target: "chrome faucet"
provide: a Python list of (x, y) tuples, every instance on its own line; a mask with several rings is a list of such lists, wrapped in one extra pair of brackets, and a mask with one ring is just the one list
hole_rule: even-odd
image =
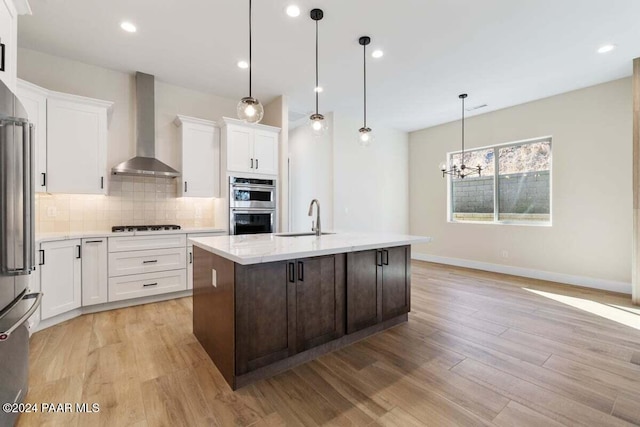
[(316, 217), (315, 226), (314, 226), (312, 221), (312, 231), (314, 231), (316, 236), (320, 236), (321, 234), (321, 226), (320, 209), (320, 205), (318, 200), (317, 199), (313, 199), (310, 204), (309, 209), (308, 216), (312, 216), (313, 212), (313, 206), (315, 202), (316, 208)]

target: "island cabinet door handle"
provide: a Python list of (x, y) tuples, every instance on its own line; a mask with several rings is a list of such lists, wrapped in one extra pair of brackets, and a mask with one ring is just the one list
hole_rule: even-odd
[(389, 265), (389, 254), (388, 250), (385, 249), (382, 251), (383, 255), (383, 264), (385, 265)]
[(381, 266), (383, 265), (382, 260), (382, 251), (378, 250), (376, 252), (376, 264), (377, 266)]
[(288, 278), (290, 283), (294, 283), (295, 281), (295, 266), (293, 262), (289, 262), (291, 263), (288, 263)]
[(304, 282), (304, 263), (300, 261), (298, 263), (298, 280), (302, 282), (303, 280)]

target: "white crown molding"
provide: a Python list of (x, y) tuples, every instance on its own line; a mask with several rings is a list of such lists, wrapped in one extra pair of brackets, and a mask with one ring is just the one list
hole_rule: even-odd
[(26, 0), (13, 0), (13, 3), (18, 14), (19, 15), (33, 15), (32, 10), (28, 1)]
[(212, 127), (218, 127), (217, 122), (209, 120), (181, 115), (177, 115), (174, 120), (174, 124), (179, 127), (183, 124), (191, 124), (207, 126)]
[(82, 96), (76, 95), (53, 91), (48, 91), (48, 97), (51, 98), (63, 101), (68, 101), (103, 108), (107, 108), (110, 112), (114, 104), (114, 102), (96, 99)]
[(505, 274), (572, 285), (626, 294), (631, 294), (631, 283), (601, 279), (583, 276), (577, 276), (554, 272), (517, 267), (483, 262), (463, 259), (437, 256), (428, 254), (418, 253), (412, 253), (412, 258), (418, 260), (461, 267)]
[(46, 97), (50, 92), (50, 91), (46, 89), (29, 82), (18, 78), (17, 81), (17, 87), (20, 89), (24, 89), (29, 91), (38, 93), (39, 94)]
[(256, 129), (266, 130), (275, 132), (279, 132), (282, 130), (278, 127), (270, 126), (269, 125), (257, 124), (248, 123), (242, 120), (226, 117), (222, 117), (222, 121), (223, 121), (225, 126), (230, 124), (232, 125), (236, 125), (248, 127)]

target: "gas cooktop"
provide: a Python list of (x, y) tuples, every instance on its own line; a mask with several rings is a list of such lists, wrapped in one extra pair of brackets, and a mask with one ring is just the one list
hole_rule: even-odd
[(123, 226), (112, 226), (112, 232), (123, 232), (146, 231), (157, 231), (174, 230), (178, 230), (182, 229), (180, 225), (127, 225)]

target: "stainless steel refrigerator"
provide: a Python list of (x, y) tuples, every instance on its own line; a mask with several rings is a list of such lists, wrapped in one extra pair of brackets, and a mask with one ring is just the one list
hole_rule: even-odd
[[(26, 322), (39, 306), (42, 294), (28, 292), (29, 276), (35, 270), (33, 157), (33, 125), (29, 123), (25, 109), (15, 95), (0, 80), (0, 404), (22, 402), (27, 391), (28, 381), (28, 367), (29, 333)], [(10, 426), (14, 424), (18, 414), (10, 411), (0, 410), (0, 426)]]

